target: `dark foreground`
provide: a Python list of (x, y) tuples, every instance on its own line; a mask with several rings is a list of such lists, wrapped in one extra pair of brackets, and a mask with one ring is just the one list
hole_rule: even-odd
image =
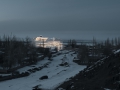
[[(106, 89), (115, 90), (120, 90), (120, 52), (119, 52), (115, 54), (111, 54), (110, 56), (106, 57), (105, 58), (98, 61), (93, 65), (88, 67), (82, 71), (74, 77), (69, 80), (70, 81), (65, 82), (55, 90), (60, 90), (86, 90), (108, 90)], [(60, 89), (61, 88), (63, 89)]]

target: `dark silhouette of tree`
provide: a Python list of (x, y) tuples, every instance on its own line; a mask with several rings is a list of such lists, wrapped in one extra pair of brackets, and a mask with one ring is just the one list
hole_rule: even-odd
[(80, 45), (79, 48), (78, 57), (80, 60), (84, 60), (87, 56), (88, 58), (88, 47), (85, 45)]
[[(31, 62), (29, 63), (33, 63), (37, 62), (37, 50), (34, 44), (32, 43), (31, 39), (27, 37), (25, 40), (17, 38), (16, 36), (8, 36), (4, 35), (3, 38), (0, 38), (0, 52), (3, 54), (0, 54), (1, 58), (1, 62), (0, 65), (5, 69), (11, 69), (17, 66), (19, 66), (23, 65), (23, 64), (25, 61), (26, 63), (25, 58), (29, 58), (28, 63)], [(27, 66), (27, 63), (26, 64)]]
[(54, 52), (58, 52), (58, 48), (56, 46), (54, 50), (56, 51)]
[(105, 45), (103, 49), (103, 53), (106, 57), (107, 56), (112, 53), (112, 47), (113, 47), (111, 43), (110, 42), (109, 38), (105, 41)]
[(68, 40), (68, 45), (66, 46), (70, 47), (75, 48), (77, 44), (76, 41), (77, 40), (72, 39), (74, 40), (69, 39), (71, 40)]
[(50, 61), (52, 57), (52, 53), (49, 52), (48, 57), (48, 58)]

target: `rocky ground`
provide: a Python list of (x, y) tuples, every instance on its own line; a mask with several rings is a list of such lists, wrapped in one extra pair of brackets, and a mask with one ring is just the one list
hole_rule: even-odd
[(72, 78), (68, 81), (67, 81), (58, 87), (56, 90), (120, 90), (120, 52), (118, 52), (111, 54), (111, 55), (100, 60), (95, 63), (93, 64), (95, 65), (90, 66), (79, 72), (80, 73), (76, 75), (76, 76)]

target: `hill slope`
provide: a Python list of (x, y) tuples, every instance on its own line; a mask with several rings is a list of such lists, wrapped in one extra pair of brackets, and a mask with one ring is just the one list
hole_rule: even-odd
[(112, 89), (116, 90), (120, 90), (120, 54), (119, 50), (109, 56), (102, 59), (98, 61), (93, 65), (84, 69), (84, 70), (79, 72), (79, 74), (78, 74), (73, 78), (71, 78), (71, 80), (66, 82), (57, 88), (65, 88), (60, 90), (65, 90), (91, 90), (114, 90)]

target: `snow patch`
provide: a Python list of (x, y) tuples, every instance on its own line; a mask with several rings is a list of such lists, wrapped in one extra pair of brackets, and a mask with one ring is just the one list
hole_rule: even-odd
[[(73, 58), (76, 57), (76, 54), (73, 54), (73, 56), (70, 55), (74, 52), (72, 52), (62, 51), (62, 54), (55, 57), (54, 56), (52, 61), (47, 60), (47, 58), (39, 62), (35, 65), (33, 66), (35, 67), (31, 66), (27, 66), (18, 70), (18, 71), (22, 72), (27, 71), (27, 70), (32, 68), (37, 67), (44, 65), (44, 64), (49, 62), (48, 66), (39, 71), (35, 72), (36, 73), (31, 73), (29, 76), (15, 79), (4, 81), (0, 82), (0, 86), (1, 90), (32, 90), (33, 87), (38, 86), (38, 87), (46, 90), (50, 89), (53, 90), (58, 86), (67, 80), (69, 80), (69, 78), (75, 76), (77, 74), (87, 66), (83, 65), (79, 65), (73, 62)], [(69, 66), (69, 67), (64, 66), (60, 66), (58, 65), (62, 63), (62, 60), (61, 60), (64, 56), (65, 53), (66, 55), (67, 57), (69, 61), (68, 60)], [(48, 79), (40, 80), (38, 79), (43, 76), (46, 75), (48, 76)], [(60, 90), (62, 90), (61, 88)], [(66, 53), (67, 52), (67, 55)]]

